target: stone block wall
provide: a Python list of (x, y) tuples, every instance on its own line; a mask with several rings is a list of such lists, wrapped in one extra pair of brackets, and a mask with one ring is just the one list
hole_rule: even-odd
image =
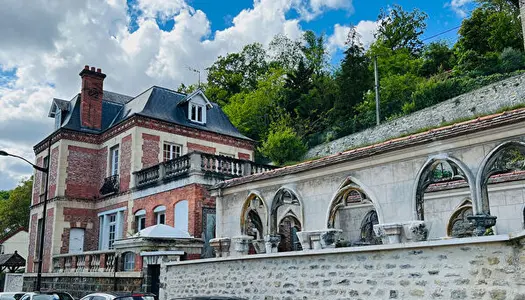
[(409, 115), (398, 118), (384, 123), (379, 126), (373, 127), (357, 133), (346, 136), (328, 143), (316, 146), (309, 150), (305, 156), (307, 158), (320, 157), (344, 151), (350, 148), (354, 148), (359, 146), (373, 144), (414, 132), (423, 128), (434, 127), (447, 122), (465, 118), (471, 118), (477, 115), (483, 115), (493, 113), (504, 107), (510, 107), (525, 103), (525, 74), (521, 74), (484, 87), (471, 92), (453, 98), (438, 104), (415, 112)]
[(301, 252), (252, 255), (239, 258), (208, 259), (199, 261), (168, 263), (161, 270), (161, 285), (160, 300), (165, 300), (177, 297), (201, 295), (233, 295), (249, 299), (275, 300), (280, 299), (432, 299), (489, 299), (510, 300), (525, 299), (525, 277), (523, 273), (525, 266), (524, 234), (513, 239), (505, 235), (404, 244), (330, 249)]
[[(98, 292), (132, 292), (141, 291), (143, 277), (137, 276), (121, 277), (118, 272), (116, 277), (113, 277), (113, 274), (105, 274), (105, 276), (92, 277), (82, 276), (82, 274), (75, 276), (52, 276), (46, 276), (42, 277), (42, 290), (49, 290), (64, 291), (70, 293), (75, 299), (79, 299), (88, 294)], [(23, 280), (23, 291), (33, 291), (36, 285), (36, 276), (25, 276)]]

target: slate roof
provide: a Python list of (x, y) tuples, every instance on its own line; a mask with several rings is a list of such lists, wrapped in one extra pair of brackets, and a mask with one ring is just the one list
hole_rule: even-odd
[(95, 130), (82, 127), (80, 120), (80, 94), (77, 94), (73, 99), (68, 102), (69, 111), (62, 114), (62, 128), (78, 131), (93, 133), (100, 133), (129, 118), (134, 115), (140, 115), (184, 126), (222, 134), (242, 139), (251, 140), (238, 132), (225, 114), (216, 103), (212, 103), (212, 107), (207, 110), (207, 117), (206, 124), (201, 124), (190, 121), (187, 115), (187, 106), (183, 105), (187, 98), (186, 94), (181, 93), (161, 87), (153, 86), (135, 97), (120, 94), (104, 90), (102, 106), (102, 126), (101, 130)]
[(522, 108), (511, 111), (486, 116), (475, 119), (454, 124), (403, 137), (393, 139), (372, 145), (346, 151), (309, 161), (289, 166), (247, 176), (232, 179), (221, 182), (212, 187), (212, 189), (226, 188), (240, 185), (246, 183), (264, 180), (288, 175), (332, 165), (343, 162), (355, 160), (386, 152), (398, 150), (406, 147), (433, 142), (434, 141), (477, 132), (491, 128), (525, 121), (525, 109)]

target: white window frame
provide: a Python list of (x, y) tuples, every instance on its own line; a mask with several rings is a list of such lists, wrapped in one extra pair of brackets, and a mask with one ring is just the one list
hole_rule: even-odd
[(194, 103), (190, 101), (189, 105), (188, 106), (188, 117), (191, 121), (202, 124), (206, 123), (206, 110), (205, 106), (200, 104)]
[[(156, 225), (161, 224), (166, 224), (166, 207), (163, 205), (159, 205), (161, 206), (158, 206), (154, 209)], [(162, 221), (164, 222), (161, 222)]]
[[(181, 156), (183, 147), (182, 145), (168, 142), (164, 142), (163, 145), (163, 150), (162, 154), (163, 156), (163, 161), (167, 161)], [(168, 149), (165, 148), (167, 147)], [(167, 153), (168, 155), (165, 154)]]
[(135, 265), (135, 253), (131, 252), (125, 252), (123, 258), (123, 271), (134, 271)]
[[(145, 224), (146, 218), (146, 212), (143, 208), (135, 213), (135, 220), (136, 224), (135, 227), (137, 232), (138, 232), (146, 228)], [(142, 221), (144, 222), (144, 226), (141, 225)]]
[[(99, 250), (105, 250), (112, 249), (113, 245), (113, 242), (123, 237), (122, 233), (125, 226), (124, 217), (124, 212), (128, 209), (125, 207), (121, 207), (123, 208), (119, 208), (102, 212), (98, 214), (99, 218)], [(110, 240), (110, 226), (114, 226), (114, 237)], [(115, 215), (115, 221), (110, 223), (110, 216)]]
[(120, 156), (119, 149), (119, 145), (115, 145), (117, 146), (113, 146), (110, 150), (110, 169), (109, 167), (110, 172), (109, 176), (118, 175), (119, 173), (119, 154)]

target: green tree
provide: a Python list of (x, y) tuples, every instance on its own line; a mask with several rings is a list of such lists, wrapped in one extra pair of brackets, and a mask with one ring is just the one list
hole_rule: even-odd
[[(190, 94), (199, 88), (200, 87), (196, 84), (192, 84), (187, 86), (183, 83), (181, 83), (177, 89), (177, 92), (188, 94)], [(206, 86), (205, 84), (201, 84), (200, 88), (205, 91), (206, 90)]]
[(239, 53), (230, 53), (224, 57), (220, 56), (208, 69), (207, 84), (207, 96), (217, 102), (222, 106), (227, 104), (232, 96), (241, 92), (248, 92), (256, 88), (258, 80), (265, 74), (268, 69), (267, 56), (266, 51), (261, 44), (255, 43), (244, 46), (243, 50)]
[(315, 74), (320, 74), (324, 70), (327, 61), (325, 45), (324, 40), (324, 35), (317, 36), (314, 32), (309, 30), (304, 33), (303, 37), (305, 44), (302, 49), (306, 62), (307, 66), (313, 70)]
[(454, 53), (452, 49), (450, 49), (446, 42), (442, 41), (437, 42), (433, 42), (425, 46), (422, 57), (423, 57), (423, 63), (420, 70), (420, 75), (427, 77), (436, 74), (441, 71), (451, 70), (454, 64)]
[(0, 201), (0, 233), (5, 233), (11, 230), (14, 230), (20, 227), (28, 228), (29, 224), (30, 204), (31, 203), (33, 179), (31, 178), (26, 180), (22, 180), (16, 188), (10, 191), (8, 200)]
[(0, 190), (0, 201), (3, 200), (7, 200), (9, 197), (10, 191), (2, 190)]
[(286, 36), (282, 34), (277, 34), (272, 40), (269, 45), (268, 51), (270, 59), (270, 65), (275, 68), (282, 68), (288, 72), (294, 69), (298, 66), (299, 62), (305, 58), (302, 52), (302, 46), (300, 40), (293, 40)]
[(272, 124), (268, 136), (260, 148), (260, 152), (270, 159), (277, 165), (281, 165), (286, 162), (299, 161), (307, 149), (299, 136), (296, 133), (291, 126), (286, 123), (290, 121), (283, 119)]
[(426, 27), (427, 14), (417, 9), (410, 12), (404, 11), (402, 7), (396, 4), (387, 11), (383, 9), (380, 12), (378, 19), (379, 24), (376, 34), (377, 41), (386, 47), (392, 50), (403, 49), (407, 49), (411, 55), (415, 55), (419, 54), (423, 46), (423, 43), (420, 38)]

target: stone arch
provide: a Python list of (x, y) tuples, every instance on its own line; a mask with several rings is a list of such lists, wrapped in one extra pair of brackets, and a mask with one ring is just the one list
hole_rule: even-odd
[[(475, 179), (470, 170), (463, 162), (458, 159), (447, 154), (440, 154), (431, 157), (425, 162), (419, 171), (414, 182), (412, 208), (414, 220), (424, 220), (424, 193), (427, 187), (433, 183), (440, 182), (433, 175), (433, 173), (439, 165), (443, 166), (443, 162), (449, 165), (451, 169), (451, 179), (462, 179), (466, 180), (469, 186), (470, 197), (474, 198), (476, 194), (475, 191)], [(442, 169), (442, 176), (444, 173)], [(476, 208), (474, 204), (474, 209)]]
[(246, 235), (254, 236), (254, 239), (261, 239), (267, 234), (268, 230), (268, 211), (266, 203), (260, 195), (260, 193), (251, 191), (248, 196), (244, 202), (242, 207), (240, 219), (240, 224), (241, 234)]
[(297, 232), (302, 231), (302, 224), (294, 213), (291, 210), (286, 213), (284, 217), (279, 220), (277, 232), (281, 237), (280, 242), (278, 248), (278, 252), (297, 251), (302, 250), (297, 234)]
[[(489, 153), (483, 160), (478, 170), (476, 178), (477, 194), (477, 199), (476, 203), (479, 208), (477, 211), (475, 208), (474, 213), (482, 213), (480, 214), (490, 215), (490, 204), (487, 187), (489, 178), (494, 175), (517, 170), (518, 168), (507, 162), (505, 155), (508, 150), (515, 150), (519, 151), (521, 155), (525, 155), (525, 142), (514, 140), (504, 142), (498, 145), (493, 149)], [(525, 169), (523, 165), (520, 169)]]
[(334, 228), (335, 215), (338, 209), (346, 205), (340, 202), (344, 199), (342, 197), (345, 193), (349, 193), (351, 190), (355, 190), (366, 196), (366, 199), (368, 199), (376, 212), (378, 217), (379, 223), (383, 223), (383, 216), (381, 208), (374, 193), (365, 185), (353, 176), (348, 176), (342, 183), (331, 199), (326, 215), (326, 222), (327, 228)]
[(471, 199), (467, 198), (462, 201), (458, 207), (454, 211), (449, 219), (446, 230), (447, 230), (447, 236), (452, 237), (460, 238), (465, 237), (469, 237), (473, 235), (474, 227), (468, 219), (469, 216), (473, 215), (473, 207)]
[(270, 212), (270, 224), (269, 228), (271, 234), (276, 234), (278, 230), (278, 220), (279, 216), (278, 209), (283, 208), (287, 213), (295, 211), (293, 215), (297, 218), (301, 225), (303, 225), (303, 204), (298, 194), (295, 190), (290, 187), (282, 187), (278, 189), (273, 198), (271, 207)]

